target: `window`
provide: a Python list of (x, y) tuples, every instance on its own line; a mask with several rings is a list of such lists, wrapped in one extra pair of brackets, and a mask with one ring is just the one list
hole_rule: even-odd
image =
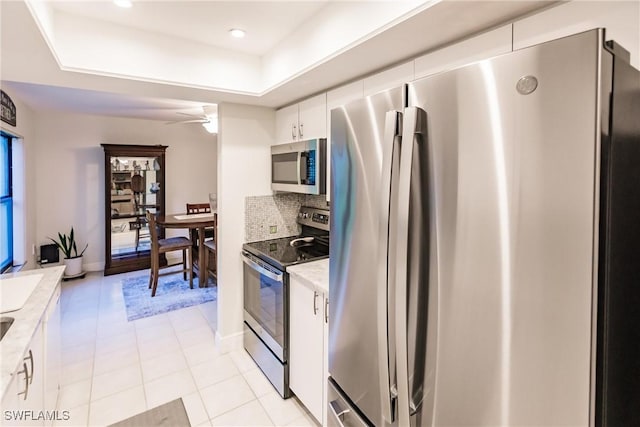
[(12, 265), (13, 259), (13, 209), (12, 186), (12, 173), (11, 166), (12, 162), (11, 149), (12, 138), (4, 133), (0, 133), (1, 140), (0, 153), (0, 272), (4, 271)]

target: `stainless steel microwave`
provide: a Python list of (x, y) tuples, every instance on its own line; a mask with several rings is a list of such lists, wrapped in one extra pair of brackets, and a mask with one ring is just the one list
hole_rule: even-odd
[(271, 146), (271, 190), (309, 194), (326, 194), (326, 139), (314, 139)]

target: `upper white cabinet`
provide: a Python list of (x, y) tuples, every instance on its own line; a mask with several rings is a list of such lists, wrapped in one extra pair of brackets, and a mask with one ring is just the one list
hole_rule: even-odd
[(416, 79), (461, 66), (469, 63), (478, 61), (498, 55), (510, 52), (512, 49), (512, 25), (510, 24), (484, 33), (438, 50), (434, 51), (415, 59), (415, 77)]
[[(358, 80), (327, 92), (326, 102), (328, 119), (330, 119), (330, 111), (333, 109), (364, 97), (364, 80)], [(328, 133), (330, 129), (329, 122), (328, 123)]]
[(349, 103), (355, 100), (362, 99), (364, 95), (363, 94), (364, 83), (362, 79), (358, 81), (345, 85), (327, 92), (326, 101), (326, 107), (327, 127), (326, 131), (327, 137), (327, 156), (326, 163), (327, 169), (326, 178), (326, 200), (330, 202), (331, 186), (331, 110), (338, 107)]
[(326, 92), (290, 106), (281, 109), (276, 112), (276, 135), (277, 143), (284, 143), (294, 141), (322, 138), (326, 138), (327, 133), (326, 129), (327, 125), (326, 108)]
[(640, 65), (640, 2), (636, 1), (572, 1), (548, 9), (544, 11), (515, 22), (513, 37), (514, 50), (577, 33), (600, 27), (606, 28), (605, 36), (607, 40), (614, 40), (631, 53), (631, 64), (638, 69)]
[(276, 143), (284, 143), (298, 140), (298, 104), (295, 104), (276, 111)]
[(414, 80), (414, 61), (412, 60), (368, 77), (364, 79), (363, 86), (364, 96), (368, 96), (388, 89), (402, 85), (404, 83)]

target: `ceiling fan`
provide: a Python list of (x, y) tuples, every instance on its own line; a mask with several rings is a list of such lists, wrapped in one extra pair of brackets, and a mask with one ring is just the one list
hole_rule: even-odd
[(217, 105), (206, 105), (202, 106), (203, 112), (202, 114), (196, 114), (181, 112), (176, 113), (187, 117), (183, 120), (178, 120), (165, 123), (168, 124), (180, 124), (199, 123), (210, 133), (217, 133), (218, 124), (217, 121)]

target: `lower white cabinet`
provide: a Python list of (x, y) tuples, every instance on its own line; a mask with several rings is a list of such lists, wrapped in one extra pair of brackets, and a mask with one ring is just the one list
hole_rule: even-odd
[(328, 295), (291, 276), (290, 285), (290, 388), (310, 412), (322, 425), (326, 425), (326, 398), (327, 360), (326, 339), (328, 332)]
[[(60, 299), (61, 291), (59, 284), (46, 310), (44, 318), (44, 329), (43, 333), (44, 343), (43, 371), (44, 373), (44, 404), (43, 409), (46, 411), (53, 411), (57, 409), (57, 404), (61, 379), (61, 371), (62, 367), (61, 360), (61, 316)], [(52, 426), (55, 420), (51, 419), (46, 421), (47, 426)]]
[(5, 394), (2, 399), (2, 418), (0, 422), (0, 426), (49, 426), (53, 425), (59, 390), (61, 362), (60, 309), (60, 285), (59, 283), (29, 344)]
[(2, 400), (2, 426), (44, 426), (44, 419), (37, 416), (43, 409), (44, 403), (43, 340), (42, 322), (38, 327), (17, 369), (12, 378), (10, 386)]

